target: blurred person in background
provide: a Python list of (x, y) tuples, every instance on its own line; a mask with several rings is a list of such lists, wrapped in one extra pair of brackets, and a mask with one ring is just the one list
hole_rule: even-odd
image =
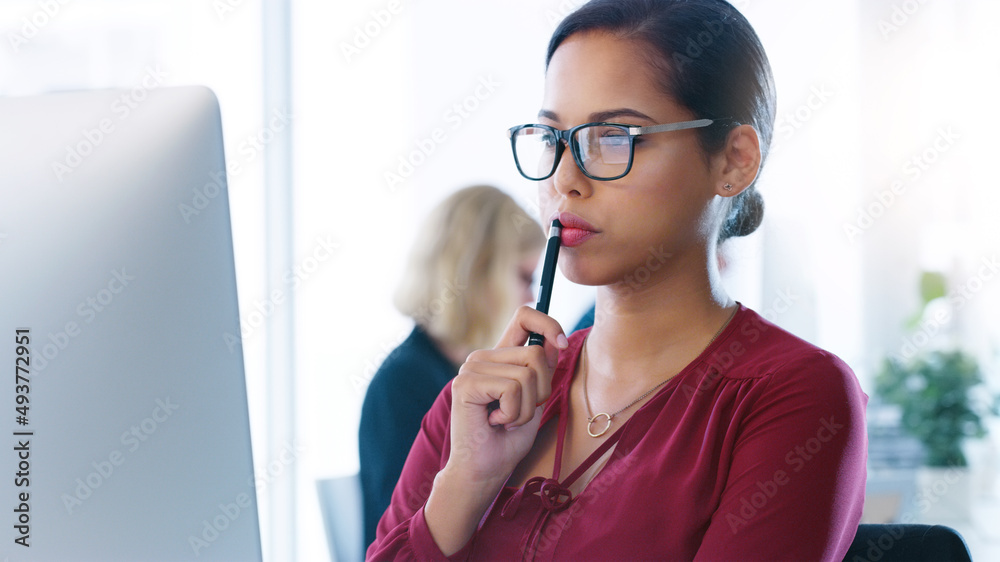
[(472, 350), (495, 346), (516, 307), (532, 301), (533, 276), (546, 240), (541, 227), (510, 196), (493, 186), (473, 186), (455, 192), (432, 211), (417, 238), (395, 298), (396, 308), (416, 323), (411, 333), (385, 360), (371, 381), (363, 403), (359, 434), (360, 472), (363, 497), (366, 546), (374, 540), (376, 525), (386, 508), (422, 419), (446, 383), (453, 378)]

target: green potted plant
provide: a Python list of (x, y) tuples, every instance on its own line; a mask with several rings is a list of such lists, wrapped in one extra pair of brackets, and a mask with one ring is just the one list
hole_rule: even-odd
[(946, 351), (938, 350), (919, 355), (907, 364), (893, 358), (885, 360), (876, 379), (876, 389), (885, 402), (898, 405), (902, 411), (901, 423), (905, 430), (921, 441), (926, 451), (925, 465), (933, 467), (967, 467), (968, 463), (962, 449), (962, 442), (969, 437), (980, 438), (987, 435), (983, 417), (987, 409), (974, 402), (971, 392), (983, 383), (978, 363), (973, 357), (960, 350)]
[(962, 445), (967, 438), (980, 438), (986, 435), (985, 415), (995, 408), (973, 394), (983, 389), (981, 371), (975, 358), (960, 350), (934, 350), (919, 354), (906, 363), (896, 359), (886, 359), (876, 377), (876, 391), (884, 402), (897, 405), (901, 410), (901, 426), (923, 444), (926, 454), (923, 468), (917, 474), (916, 508), (921, 519), (934, 522), (968, 519), (971, 498), (971, 484), (968, 472), (968, 464)]

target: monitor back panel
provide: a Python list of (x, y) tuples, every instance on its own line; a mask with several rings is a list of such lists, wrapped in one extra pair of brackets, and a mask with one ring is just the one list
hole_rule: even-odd
[(214, 94), (203, 87), (132, 91), (92, 91), (0, 100), (0, 373), (0, 462), (0, 560), (259, 560), (261, 556), (231, 236), (219, 110)]

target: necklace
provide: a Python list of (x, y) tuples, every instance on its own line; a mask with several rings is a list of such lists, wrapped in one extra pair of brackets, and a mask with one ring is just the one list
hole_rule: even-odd
[[(586, 346), (587, 340), (585, 339), (582, 352), (583, 356), (583, 387), (588, 419), (587, 431), (590, 436), (595, 438), (600, 437), (606, 433), (610, 428), (612, 424), (612, 420), (618, 415), (632, 407), (669, 381), (672, 376), (665, 379), (627, 405), (615, 412), (610, 414), (603, 412), (593, 415), (587, 390), (587, 373), (588, 375), (587, 363)], [(738, 310), (738, 306), (730, 315), (726, 321), (713, 336), (698, 355), (704, 352), (717, 338), (729, 324)], [(594, 430), (594, 424), (599, 420), (603, 420), (605, 425), (596, 432)]]

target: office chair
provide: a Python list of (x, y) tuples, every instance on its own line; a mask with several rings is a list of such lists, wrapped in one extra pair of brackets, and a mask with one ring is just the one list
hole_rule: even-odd
[(861, 524), (849, 549), (844, 558), (844, 562), (953, 562), (971, 562), (971, 555), (962, 536), (952, 528), (938, 525), (898, 524)]
[(364, 560), (365, 550), (363, 531), (362, 502), (360, 480), (358, 473), (347, 476), (318, 480), (316, 484), (332, 560), (339, 562), (360, 562)]

